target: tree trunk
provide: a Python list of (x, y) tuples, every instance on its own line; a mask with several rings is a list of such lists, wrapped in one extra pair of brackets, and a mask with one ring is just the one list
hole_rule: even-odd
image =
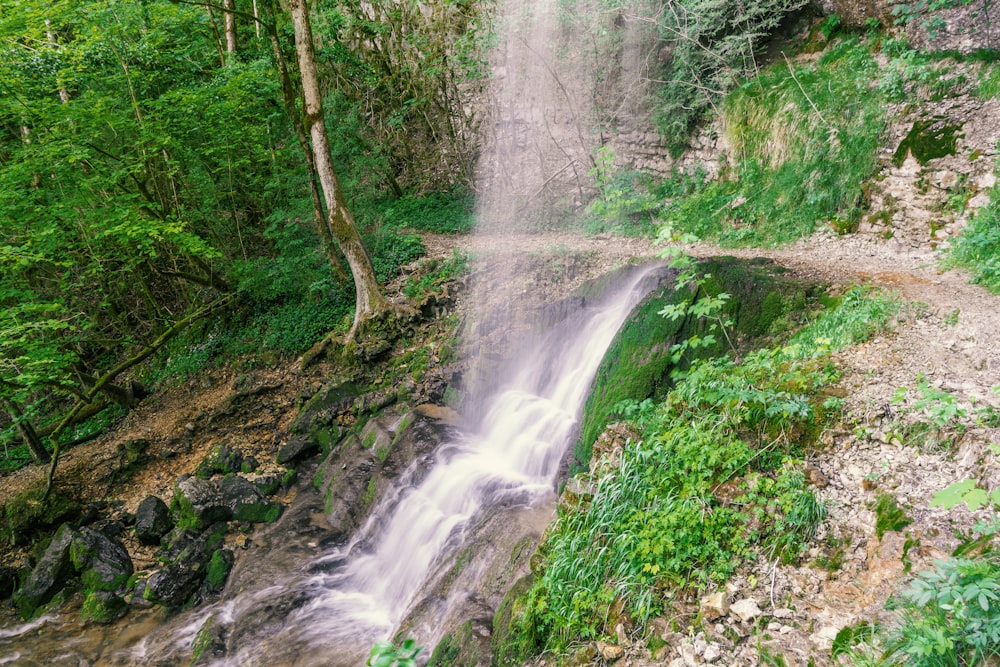
[(224, 27), (226, 46), (226, 52), (229, 54), (235, 54), (237, 50), (237, 38), (235, 10), (235, 0), (223, 0), (224, 16)]
[(296, 105), (296, 93), (276, 31), (273, 27), (269, 35), (275, 59), (281, 79), (284, 104), (309, 169), (309, 188), (314, 211), (314, 221), (321, 238), (324, 249), (338, 283), (346, 283), (350, 278), (342, 266), (339, 253), (324, 214), (322, 201), (317, 182), (318, 178), (312, 148), (309, 142), (309, 138)]
[(312, 141), (314, 158), (327, 210), (327, 222), (331, 233), (347, 259), (353, 275), (356, 292), (356, 308), (354, 321), (349, 338), (353, 336), (363, 322), (389, 309), (390, 305), (380, 291), (369, 256), (363, 244), (341, 188), (333, 166), (322, 106), (322, 95), (319, 83), (308, 11), (305, 0), (290, 0), (289, 5), (294, 27), (297, 57), (302, 81), (306, 124)]
[(18, 432), (27, 446), (33, 461), (37, 464), (44, 464), (50, 462), (50, 456), (30, 422), (23, 419), (23, 416), (12, 400), (3, 400), (4, 408), (15, 422)]

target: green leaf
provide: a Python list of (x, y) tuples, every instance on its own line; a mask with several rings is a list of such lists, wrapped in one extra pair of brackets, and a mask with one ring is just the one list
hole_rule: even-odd
[[(966, 495), (976, 489), (976, 481), (972, 479), (968, 479), (954, 483), (945, 489), (934, 494), (930, 502), (930, 507), (940, 507), (944, 509), (951, 509), (966, 500)], [(978, 501), (979, 497), (975, 496), (973, 501)]]

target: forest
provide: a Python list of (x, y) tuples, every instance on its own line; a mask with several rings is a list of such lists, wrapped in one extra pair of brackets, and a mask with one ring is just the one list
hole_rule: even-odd
[[(853, 0), (557, 0), (561, 53), (590, 64), (592, 111), (570, 128), (590, 153), (564, 162), (528, 198), (540, 200), (573, 173), (573, 196), (548, 200), (526, 224), (542, 267), (524, 271), (533, 297), (604, 262), (601, 254), (640, 240), (670, 266), (678, 281), (635, 317), (653, 317), (616, 339), (593, 384), (559, 480), (556, 517), (528, 548), (520, 541), (510, 554), (510, 575), (472, 617), (423, 648), (405, 631), (373, 647), (369, 665), (438, 665), (651, 664), (826, 665), (996, 665), (1000, 643), (1000, 571), (994, 537), (1000, 528), (996, 294), (1000, 291), (1000, 40), (988, 0), (870, 3)], [(408, 429), (454, 427), (471, 372), (457, 354), (470, 306), (459, 306), (469, 284), (489, 283), (472, 240), (491, 178), (483, 165), (507, 119), (492, 97), (511, 76), (496, 61), (506, 11), (529, 13), (515, 2), (461, 0), (6, 0), (0, 11), (0, 465), (5, 485), (27, 471), (44, 470), (44, 483), (22, 490), (2, 508), (0, 570), (26, 623), (64, 603), (61, 592), (23, 602), (41, 562), (61, 542), (84, 589), (80, 617), (104, 626), (123, 617), (126, 598), (160, 604), (167, 618), (219, 596), (253, 529), (291, 510), (296, 469), (306, 472), (327, 516), (357, 531), (380, 494), (392, 495), (403, 453), (419, 461), (421, 443), (399, 445)], [(174, 476), (178, 455), (189, 469), (173, 485), (172, 532), (154, 537), (159, 551), (105, 589), (86, 578), (87, 503), (104, 512), (151, 458), (128, 448), (140, 440)], [(246, 515), (206, 518), (189, 498), (200, 485), (244, 484), (259, 462), (217, 434), (258, 410), (282, 414), (255, 446), (271, 476)], [(233, 378), (224, 406), (179, 418), (170, 445), (115, 435), (149, 399), (213, 389), (217, 377)], [(123, 462), (101, 490), (60, 474), (60, 457), (104, 440)], [(147, 583), (185, 558), (193, 539), (202, 540), (198, 582), (171, 600)], [(230, 631), (208, 616), (187, 657), (236, 655)], [(625, 82), (628, 26), (645, 31), (638, 84)], [(539, 252), (554, 229), (589, 251), (555, 244)]]

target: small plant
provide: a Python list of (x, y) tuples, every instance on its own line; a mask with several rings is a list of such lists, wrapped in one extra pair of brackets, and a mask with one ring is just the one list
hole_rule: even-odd
[(908, 517), (904, 508), (899, 505), (894, 496), (887, 494), (879, 494), (871, 507), (876, 515), (876, 535), (880, 540), (885, 532), (901, 530), (912, 523), (912, 519)]
[(365, 664), (369, 667), (416, 667), (415, 657), (423, 650), (423, 646), (417, 646), (415, 640), (408, 638), (399, 645), (386, 641), (376, 643), (372, 648), (368, 659)]
[[(955, 396), (947, 391), (931, 386), (923, 376), (919, 376), (916, 391), (918, 397), (914, 404), (915, 408), (924, 412), (934, 425), (940, 429), (957, 426), (959, 421), (967, 416), (968, 412), (966, 408), (959, 404)], [(908, 394), (908, 389), (905, 387), (897, 389), (892, 400), (895, 403), (901, 403), (905, 401)]]

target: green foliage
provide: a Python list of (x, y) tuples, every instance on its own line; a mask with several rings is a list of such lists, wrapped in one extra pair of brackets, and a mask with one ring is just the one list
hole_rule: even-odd
[(398, 646), (388, 641), (376, 643), (371, 650), (369, 657), (365, 664), (369, 667), (416, 667), (415, 657), (422, 651), (423, 647), (417, 646), (413, 638), (407, 638)]
[[(938, 429), (960, 426), (959, 422), (968, 414), (967, 409), (961, 405), (953, 394), (930, 385), (926, 379), (920, 374), (916, 389), (917, 397), (913, 405), (915, 409), (922, 411)], [(896, 390), (892, 399), (894, 403), (901, 403), (905, 401), (909, 390), (903, 387)]]
[(888, 494), (879, 494), (871, 507), (876, 515), (876, 535), (880, 540), (887, 531), (900, 531), (913, 522), (908, 516), (904, 508), (900, 506), (894, 497)]
[(629, 235), (641, 234), (649, 231), (653, 219), (661, 207), (660, 198), (648, 188), (649, 183), (642, 183), (643, 177), (639, 172), (618, 167), (614, 164), (615, 155), (610, 146), (601, 146), (595, 157), (595, 167), (589, 172), (597, 184), (598, 194), (588, 205), (586, 210), (588, 217), (586, 228), (589, 233), (613, 231)]
[(839, 42), (814, 63), (798, 65), (783, 62), (772, 65), (738, 87), (726, 98), (724, 110), (726, 132), (735, 165), (723, 180), (712, 182), (692, 195), (675, 199), (664, 213), (665, 222), (674, 229), (729, 245), (771, 245), (790, 241), (813, 232), (819, 225), (831, 223), (840, 231), (851, 231), (859, 220), (865, 203), (861, 185), (875, 170), (877, 149), (885, 128), (885, 97), (869, 88), (870, 81), (878, 72), (878, 65), (866, 46), (853, 38)]
[(403, 293), (412, 300), (416, 300), (429, 293), (441, 293), (443, 285), (465, 274), (468, 270), (469, 255), (455, 248), (451, 257), (444, 260), (430, 259), (421, 267), (422, 271), (418, 277), (409, 277), (403, 289)]
[(750, 354), (739, 364), (726, 357), (692, 362), (690, 373), (669, 393), (661, 406), (643, 424), (644, 440), (626, 447), (618, 464), (593, 478), (594, 497), (562, 508), (540, 551), (544, 568), (516, 625), (522, 631), (540, 633), (539, 648), (563, 650), (573, 638), (596, 638), (614, 630), (604, 625), (613, 605), (623, 605), (624, 611), (642, 622), (661, 608), (663, 591), (698, 589), (726, 579), (740, 561), (756, 553), (793, 562), (825, 514), (806, 484), (795, 458), (803, 444), (793, 436), (816, 422), (815, 391), (833, 378), (832, 371), (817, 359), (793, 359), (780, 350), (765, 350)]
[(665, 81), (660, 90), (660, 104), (657, 114), (658, 125), (675, 157), (686, 147), (690, 132), (718, 103), (726, 93), (757, 71), (756, 54), (785, 18), (806, 4), (803, 0), (765, 0), (744, 4), (721, 3), (708, 0), (679, 0), (657, 15), (661, 37), (670, 45), (669, 61), (661, 78)]
[(474, 209), (474, 196), (465, 190), (454, 189), (449, 191), (436, 192), (421, 196), (408, 195), (382, 203), (372, 205), (370, 209), (358, 211), (358, 218), (364, 222), (377, 221), (382, 225), (397, 229), (413, 229), (445, 234), (454, 234), (470, 232), (475, 224)]
[(877, 291), (870, 287), (853, 286), (838, 301), (836, 307), (824, 310), (815, 320), (798, 331), (790, 340), (791, 345), (800, 346), (804, 353), (810, 354), (823, 348), (838, 349), (866, 341), (872, 336), (887, 329), (890, 321), (902, 309), (902, 303), (896, 296)]
[(995, 187), (990, 193), (990, 203), (984, 208), (979, 210), (972, 218), (969, 224), (955, 241), (951, 253), (951, 261), (970, 270), (974, 281), (981, 284), (994, 293), (1000, 293), (1000, 187)]

